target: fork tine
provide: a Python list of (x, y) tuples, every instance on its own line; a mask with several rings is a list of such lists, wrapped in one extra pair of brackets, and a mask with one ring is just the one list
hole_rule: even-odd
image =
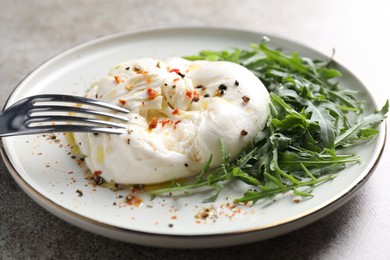
[(123, 128), (115, 128), (101, 127), (86, 125), (46, 125), (42, 126), (35, 126), (27, 129), (29, 130), (24, 132), (21, 132), (21, 134), (35, 134), (48, 133), (69, 132), (83, 132), (98, 133), (119, 134), (123, 134), (127, 133), (127, 129)]
[(111, 104), (99, 101), (99, 100), (88, 98), (77, 96), (68, 95), (56, 94), (46, 94), (44, 95), (40, 95), (34, 96), (33, 102), (65, 102), (78, 103), (88, 105), (94, 105), (100, 107), (114, 110), (120, 112), (126, 113), (130, 112), (127, 109)]
[(90, 114), (107, 117), (124, 121), (128, 121), (128, 118), (127, 118), (123, 116), (117, 115), (110, 113), (102, 111), (94, 110), (85, 108), (77, 107), (64, 106), (52, 105), (54, 106), (40, 105), (42, 106), (37, 106), (33, 108), (30, 110), (30, 114), (36, 112), (73, 112), (77, 113)]
[(85, 117), (65, 116), (32, 116), (31, 118), (26, 121), (26, 125), (30, 126), (31, 124), (36, 123), (60, 122), (79, 122), (90, 123), (105, 126), (110, 126), (120, 128), (127, 128), (127, 126), (125, 125), (109, 121), (101, 120), (90, 118)]

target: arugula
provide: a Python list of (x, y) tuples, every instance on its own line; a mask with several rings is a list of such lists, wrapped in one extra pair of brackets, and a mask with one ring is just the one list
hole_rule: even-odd
[(234, 200), (239, 203), (255, 203), (259, 200), (290, 191), (303, 198), (312, 196), (311, 192), (315, 186), (335, 178), (339, 172), (349, 164), (359, 162), (360, 158), (344, 149), (368, 140), (378, 133), (377, 126), (384, 120), (389, 109), (388, 100), (380, 111), (375, 111), (368, 116), (364, 115), (364, 105), (361, 100), (357, 99), (355, 91), (340, 89), (335, 79), (343, 75), (334, 67), (331, 60), (313, 59), (299, 56), (297, 52), (286, 54), (279, 50), (269, 48), (265, 39), (259, 44), (251, 44), (249, 49), (237, 49), (218, 51), (203, 50), (196, 56), (184, 57), (190, 60), (228, 61), (240, 64), (253, 72), (263, 83), (270, 93), (270, 116), (265, 128), (257, 134), (252, 143), (237, 159), (231, 161), (222, 140), (221, 145), (223, 161), (221, 166), (215, 169), (210, 169), (212, 155), (196, 179), (188, 183), (173, 181), (170, 187), (151, 191), (151, 194), (157, 195), (180, 191), (188, 192), (206, 187), (214, 189), (215, 193), (203, 202), (213, 202), (225, 184), (231, 181), (242, 181), (251, 187), (242, 197)]

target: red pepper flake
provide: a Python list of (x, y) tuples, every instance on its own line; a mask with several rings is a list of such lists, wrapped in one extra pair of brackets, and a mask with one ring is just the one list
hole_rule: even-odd
[(123, 99), (119, 99), (118, 102), (123, 106), (125, 106), (127, 102), (127, 101)]
[(186, 90), (186, 94), (187, 98), (191, 99), (193, 94), (193, 92), (189, 90)]
[(199, 94), (195, 91), (193, 91), (193, 96), (192, 101), (194, 102), (198, 102), (199, 100)]
[(73, 174), (73, 172), (68, 172), (68, 174)]
[(131, 194), (128, 194), (125, 199), (126, 203), (133, 206), (140, 206), (142, 204), (142, 200), (138, 197)]
[(152, 88), (148, 88), (147, 91), (148, 96), (149, 100), (153, 100), (155, 97), (156, 99), (156, 97), (158, 93), (154, 90)]
[(163, 128), (166, 124), (170, 123), (173, 123), (173, 121), (169, 119), (167, 119), (159, 121), (161, 122)]
[(174, 69), (170, 69), (169, 72), (172, 73), (173, 72), (177, 74), (180, 73), (179, 69), (175, 68)]
[(120, 78), (120, 77), (116, 75), (117, 76), (114, 76), (116, 83), (118, 84), (124, 81), (124, 80)]
[(93, 176), (97, 176), (102, 174), (102, 171), (95, 171), (93, 175)]
[(156, 128), (156, 127), (158, 123), (158, 119), (157, 117), (153, 117), (150, 123), (149, 124), (149, 130)]
[(174, 69), (170, 69), (169, 72), (172, 73), (173, 72), (177, 74), (183, 78), (185, 77), (185, 74), (181, 73), (179, 69), (175, 68)]
[(143, 100), (141, 104), (142, 104), (143, 107), (145, 104)]
[(175, 215), (171, 217), (171, 219), (176, 220), (177, 219), (177, 215), (176, 217)]
[(179, 109), (177, 108), (171, 113), (174, 115), (178, 114), (179, 113)]
[(176, 78), (172, 81), (176, 82), (180, 79), (178, 78)]

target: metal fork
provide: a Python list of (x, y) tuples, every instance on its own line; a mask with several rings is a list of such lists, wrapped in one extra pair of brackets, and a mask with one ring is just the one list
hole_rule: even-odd
[[(61, 132), (87, 132), (102, 133), (119, 134), (127, 132), (126, 125), (106, 120), (106, 119), (114, 119), (125, 122), (129, 120), (126, 117), (112, 113), (117, 112), (128, 113), (129, 111), (123, 108), (96, 100), (77, 96), (50, 94), (46, 94), (27, 97), (15, 103), (0, 113), (0, 137), (20, 135)], [(107, 109), (107, 111), (93, 109), (92, 107), (98, 107)], [(88, 108), (76, 106), (79, 104), (88, 105)], [(78, 116), (79, 113), (87, 116)], [(105, 117), (100, 119), (96, 117)]]

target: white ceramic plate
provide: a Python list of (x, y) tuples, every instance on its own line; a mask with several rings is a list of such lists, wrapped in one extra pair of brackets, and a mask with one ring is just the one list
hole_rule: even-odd
[[(242, 206), (231, 207), (233, 199), (243, 194), (235, 188), (221, 195), (216, 203), (200, 204), (204, 194), (178, 198), (156, 198), (152, 201), (145, 195), (141, 206), (137, 207), (126, 205), (123, 198), (128, 192), (114, 192), (105, 188), (89, 186), (83, 176), (84, 169), (69, 154), (69, 148), (62, 134), (57, 135), (59, 140), (55, 141), (40, 135), (2, 138), (2, 154), (11, 174), (24, 191), (43, 207), (60, 218), (82, 228), (108, 237), (139, 244), (164, 247), (213, 247), (240, 244), (268, 238), (288, 232), (308, 224), (328, 214), (346, 202), (369, 177), (378, 161), (385, 142), (385, 127), (382, 123), (379, 136), (356, 152), (362, 157), (362, 163), (346, 169), (334, 180), (320, 186), (315, 190), (313, 198), (297, 204), (290, 195), (280, 197), (276, 202), (264, 201), (252, 207)], [(71, 49), (53, 58), (38, 68), (24, 79), (9, 98), (7, 106), (26, 96), (43, 93), (66, 93), (82, 95), (91, 84), (106, 74), (111, 67), (119, 62), (142, 57), (166, 58), (172, 56), (193, 55), (204, 49), (222, 50), (228, 47), (238, 47), (247, 48), (250, 43), (259, 42), (263, 35), (259, 33), (225, 29), (193, 28), (174, 28), (117, 34), (95, 40)], [(341, 85), (360, 91), (361, 98), (367, 101), (367, 110), (378, 108), (369, 92), (358, 79), (342, 66), (337, 65), (344, 75)], [(300, 44), (271, 35), (267, 35), (271, 40), (270, 45), (288, 50), (296, 50), (302, 55), (314, 57), (326, 57), (321, 54)], [(210, 207), (212, 215), (204, 220), (194, 217), (203, 210)], [(83, 196), (79, 196), (78, 190), (82, 191)]]

